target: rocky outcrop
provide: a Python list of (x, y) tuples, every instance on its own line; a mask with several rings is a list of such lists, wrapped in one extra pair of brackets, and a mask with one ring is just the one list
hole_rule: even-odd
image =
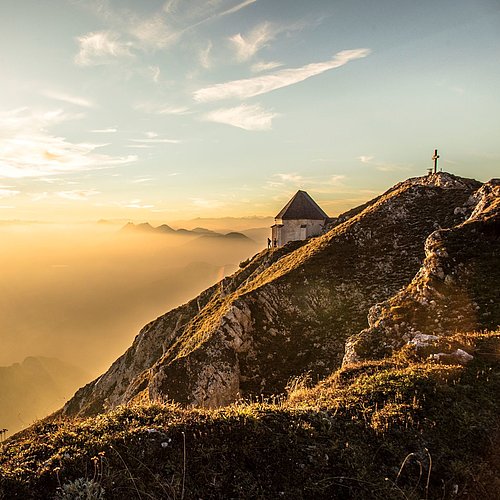
[[(67, 414), (90, 414), (134, 400), (173, 400), (186, 405), (218, 407), (240, 398), (282, 393), (291, 377), (309, 372), (313, 380), (325, 377), (341, 365), (347, 338), (349, 360), (357, 359), (368, 331), (371, 349), (381, 356), (395, 344), (411, 340), (410, 329), (387, 331), (401, 333), (386, 335), (380, 329), (386, 324), (380, 315), (385, 306), (376, 306), (414, 285), (417, 272), (427, 281), (438, 279), (449, 287), (451, 271), (447, 267), (442, 278), (433, 278), (442, 262), (433, 264), (430, 254), (442, 260), (441, 241), (461, 240), (460, 228), (472, 228), (472, 219), (482, 218), (491, 205), (487, 203), (477, 212), (490, 186), (444, 173), (404, 181), (369, 203), (336, 219), (325, 234), (305, 242), (294, 242), (283, 248), (260, 252), (235, 274), (202, 293), (199, 297), (159, 318), (143, 328), (128, 351), (102, 376), (79, 391), (63, 410)], [(463, 303), (463, 323), (475, 327), (477, 317), (469, 314), (469, 302), (462, 301), (458, 288), (453, 304)], [(441, 327), (446, 329), (450, 323), (441, 315)], [(472, 281), (476, 275), (473, 268), (469, 274)], [(487, 254), (482, 265), (491, 257)], [(487, 321), (496, 322), (496, 316)]]
[(409, 285), (388, 300), (372, 307), (368, 315), (369, 327), (348, 339), (343, 363), (352, 363), (362, 359), (382, 357), (390, 354), (405, 343), (414, 343), (423, 336), (441, 336), (458, 331), (472, 331), (476, 329), (496, 329), (500, 321), (500, 304), (498, 300), (498, 284), (500, 280), (500, 180), (492, 180), (484, 185), (472, 195), (463, 208), (458, 206), (456, 211), (472, 212), (467, 220), (451, 228), (437, 230), (430, 234), (425, 243), (426, 258), (421, 268)]

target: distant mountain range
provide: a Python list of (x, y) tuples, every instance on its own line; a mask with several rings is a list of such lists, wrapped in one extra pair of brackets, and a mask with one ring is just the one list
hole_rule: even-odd
[(209, 239), (213, 238), (235, 240), (246, 240), (251, 241), (251, 238), (240, 232), (230, 232), (225, 234), (216, 232), (205, 228), (199, 227), (189, 230), (181, 228), (176, 230), (166, 224), (155, 227), (146, 222), (144, 223), (136, 224), (129, 222), (120, 230), (123, 232), (141, 232), (153, 234), (175, 235), (182, 236), (190, 236)]

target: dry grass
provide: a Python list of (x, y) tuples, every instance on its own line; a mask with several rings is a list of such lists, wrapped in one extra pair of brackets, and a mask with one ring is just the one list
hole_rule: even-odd
[(419, 358), (408, 348), (389, 359), (345, 367), (311, 389), (307, 376), (289, 383), (289, 397), (275, 402), (243, 402), (215, 410), (186, 409), (170, 404), (130, 405), (90, 419), (41, 422), (6, 444), (0, 456), (0, 498), (52, 498), (62, 485), (71, 484), (80, 478), (97, 483), (105, 492), (105, 498), (339, 498), (493, 498), (499, 486), (497, 445), (500, 437), (500, 365), (499, 361), (500, 337), (499, 333), (458, 334), (443, 341), (442, 348), (459, 344), (474, 352), (476, 360), (469, 366), (436, 364)]

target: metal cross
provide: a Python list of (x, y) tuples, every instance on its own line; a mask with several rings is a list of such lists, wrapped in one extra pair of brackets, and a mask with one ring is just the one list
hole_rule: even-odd
[(436, 148), (434, 151), (434, 156), (433, 154), (432, 159), (434, 163), (433, 169), (433, 173), (437, 173), (438, 158), (439, 160), (440, 156), (438, 155), (438, 151)]

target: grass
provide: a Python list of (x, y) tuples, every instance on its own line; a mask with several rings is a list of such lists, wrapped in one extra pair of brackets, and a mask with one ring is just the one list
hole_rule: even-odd
[(173, 404), (130, 405), (88, 419), (41, 422), (6, 443), (0, 455), (0, 498), (50, 498), (78, 488), (92, 488), (105, 498), (294, 498), (371, 498), (375, 499), (466, 498), (493, 499), (500, 489), (498, 445), (500, 441), (500, 332), (461, 334), (440, 341), (439, 350), (460, 345), (476, 356), (469, 366), (436, 364), (407, 346), (389, 359), (346, 366), (312, 388), (307, 375), (289, 384), (287, 396), (275, 401), (243, 402), (215, 410), (185, 409)]

